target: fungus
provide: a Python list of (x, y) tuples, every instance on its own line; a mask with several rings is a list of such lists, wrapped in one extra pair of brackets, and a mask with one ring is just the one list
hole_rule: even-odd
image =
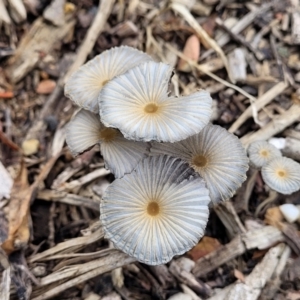
[(118, 130), (113, 128), (107, 128), (101, 123), (99, 115), (93, 113), (85, 110), (80, 110), (73, 118), (68, 125), (67, 128), (66, 140), (71, 152), (73, 156), (75, 156), (85, 151), (96, 144), (100, 143), (101, 152), (104, 159), (105, 165), (117, 178), (121, 177), (125, 174), (131, 172), (136, 166), (140, 160), (144, 157), (147, 152), (148, 146), (146, 143), (126, 140)]
[(238, 138), (221, 127), (216, 125), (209, 124), (199, 133), (182, 141), (173, 144), (167, 143), (154, 143), (150, 150), (150, 154), (155, 155), (164, 153), (165, 154), (180, 158), (189, 163), (189, 165), (203, 177), (206, 182), (213, 204), (222, 200), (224, 201), (230, 198), (241, 185), (246, 178), (246, 172), (248, 169), (248, 159), (241, 143)]
[(128, 70), (151, 59), (148, 55), (136, 49), (126, 46), (122, 46), (105, 51), (88, 62), (71, 75), (65, 86), (65, 95), (71, 99), (76, 104), (82, 108), (95, 112), (99, 112), (98, 99), (99, 94), (104, 85), (113, 78), (124, 73)]
[(182, 254), (194, 246), (203, 235), (208, 218), (208, 203), (210, 202), (209, 193), (202, 178), (186, 163), (179, 159), (164, 155), (160, 156), (149, 157), (141, 161), (133, 172), (120, 179), (116, 179), (107, 189), (100, 204), (100, 217), (106, 235), (114, 244), (118, 248), (141, 262), (151, 265), (164, 264), (171, 260), (174, 255)]
[(268, 186), (274, 190), (280, 193), (285, 194), (290, 194), (299, 190), (300, 188), (300, 164), (291, 159), (284, 157), (276, 157), (265, 165), (261, 169), (263, 179)]
[(168, 97), (168, 84), (172, 71), (172, 67), (166, 64), (150, 61), (140, 65), (117, 77), (108, 83), (102, 90), (99, 97), (101, 121), (108, 127), (118, 128), (126, 138), (135, 140), (148, 141), (154, 140), (158, 141), (173, 142), (181, 140), (199, 132), (209, 121), (211, 113), (212, 100), (208, 92), (202, 90), (188, 96), (183, 96), (178, 98), (173, 96)]
[(248, 149), (248, 154), (251, 165), (252, 165), (256, 168), (260, 168), (262, 167), (268, 162), (276, 157), (278, 157), (282, 156), (281, 152), (275, 147), (266, 141), (258, 141), (251, 143)]

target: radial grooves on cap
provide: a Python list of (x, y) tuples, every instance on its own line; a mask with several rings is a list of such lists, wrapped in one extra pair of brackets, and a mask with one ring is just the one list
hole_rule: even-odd
[[(226, 200), (232, 197), (235, 192), (241, 185), (245, 181), (248, 168), (248, 159), (245, 151), (238, 138), (221, 127), (216, 125), (209, 124), (199, 133), (182, 141), (173, 144), (167, 143), (153, 143), (149, 153), (152, 155), (161, 155), (162, 153), (183, 159), (191, 165), (204, 179), (210, 192), (211, 199), (215, 203)], [(203, 165), (201, 166), (194, 162), (202, 155), (206, 161), (202, 158)]]
[(168, 96), (168, 85), (172, 71), (171, 67), (165, 64), (150, 61), (140, 65), (119, 76), (105, 86), (102, 90), (99, 97), (101, 118), (104, 124), (111, 127), (119, 128), (126, 138), (134, 140), (147, 141), (157, 140), (155, 141), (173, 142), (181, 140), (199, 132), (209, 121), (211, 113), (212, 100), (209, 94), (205, 91), (199, 91), (190, 95), (177, 98)]
[(101, 142), (100, 146), (102, 155), (104, 159), (106, 168), (108, 168), (114, 174), (116, 178), (119, 178), (130, 172), (136, 167), (140, 160), (145, 158), (149, 151), (149, 147), (148, 143), (131, 141), (126, 139), (120, 134), (111, 142)]
[(85, 151), (96, 144), (100, 141), (99, 133), (103, 125), (100, 122), (99, 116), (95, 114), (85, 110), (80, 110), (70, 121), (66, 128), (66, 141), (73, 156), (75, 156)]
[(281, 152), (271, 144), (266, 141), (255, 141), (249, 145), (248, 150), (249, 159), (252, 166), (256, 168), (260, 168), (264, 166), (267, 163), (276, 157), (278, 157), (282, 156)]
[(276, 157), (265, 165), (262, 169), (262, 176), (266, 184), (274, 190), (280, 193), (285, 194), (290, 194), (299, 190), (300, 188), (300, 164), (291, 159), (284, 157)]
[(83, 108), (95, 112), (99, 112), (98, 97), (101, 90), (107, 83), (116, 76), (120, 75), (132, 68), (151, 59), (151, 57), (144, 53), (136, 49), (126, 46), (121, 46), (105, 51), (82, 66), (75, 72), (71, 76), (66, 83), (65, 88), (65, 95), (71, 99), (74, 103)]
[[(107, 236), (118, 248), (142, 262), (152, 265), (162, 264), (171, 260), (174, 255), (182, 254), (195, 245), (202, 236), (208, 219), (208, 213), (209, 193), (201, 177), (197, 174), (185, 163), (179, 159), (166, 156), (158, 156), (144, 159), (138, 165), (134, 172), (114, 181), (106, 191), (100, 206), (101, 213), (100, 217)], [(153, 207), (149, 214), (149, 205)], [(154, 208), (153, 202), (157, 203)]]

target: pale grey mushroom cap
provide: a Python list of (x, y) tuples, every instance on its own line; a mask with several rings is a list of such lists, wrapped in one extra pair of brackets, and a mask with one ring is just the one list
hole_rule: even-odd
[(153, 143), (150, 149), (150, 155), (155, 155), (164, 153), (171, 156), (178, 157), (189, 163), (204, 179), (210, 192), (211, 199), (214, 204), (228, 199), (232, 197), (236, 191), (246, 179), (246, 173), (248, 169), (248, 160), (246, 152), (238, 138), (221, 127), (216, 125), (208, 124), (201, 132), (182, 141), (175, 143)]
[(144, 141), (150, 141), (154, 140), (158, 141), (173, 142), (181, 140), (199, 132), (209, 121), (212, 110), (212, 100), (208, 92), (202, 90), (187, 96), (178, 97), (168, 96), (168, 85), (173, 68), (167, 64), (150, 61), (140, 65), (130, 70), (124, 74), (115, 78), (106, 85), (102, 90), (99, 97), (101, 121), (108, 127), (118, 128), (124, 135), (128, 139)]
[(65, 95), (71, 99), (76, 104), (80, 107), (96, 113), (99, 111), (98, 98), (100, 91), (105, 84), (116, 76), (120, 75), (132, 68), (151, 59), (151, 57), (137, 49), (126, 46), (121, 46), (105, 51), (88, 62), (71, 75), (65, 86)]
[(157, 265), (166, 263), (171, 260), (173, 256), (183, 254), (195, 245), (203, 235), (207, 223), (209, 211), (208, 206), (210, 200), (208, 191), (202, 178), (186, 163), (179, 159), (163, 155), (165, 156), (150, 157), (141, 161), (132, 173), (114, 181), (107, 189), (100, 204), (100, 217), (107, 238), (111, 240), (117, 248), (123, 251), (141, 262), (151, 265)]
[(116, 129), (105, 127), (100, 121), (99, 115), (82, 109), (75, 115), (67, 126), (66, 135), (66, 141), (73, 156), (75, 156), (85, 151), (100, 142), (100, 148), (106, 167), (118, 178), (122, 177), (124, 174), (129, 173), (133, 170), (141, 159), (145, 157), (148, 152), (149, 145), (147, 143), (131, 141), (124, 138), (122, 134)]
[(97, 115), (88, 111), (82, 109), (76, 113), (66, 127), (66, 142), (69, 147), (70, 151), (74, 157), (82, 153), (90, 148), (100, 142), (100, 132), (103, 127), (100, 121), (99, 115)]
[(263, 166), (261, 171), (264, 182), (271, 188), (276, 191), (283, 194), (290, 194), (299, 190), (300, 188), (300, 164), (289, 158), (283, 157), (276, 157), (264, 166)]
[(279, 150), (271, 144), (266, 141), (256, 141), (252, 143), (251, 143), (248, 148), (248, 154), (250, 162), (251, 165), (258, 169), (262, 167), (268, 163), (268, 162), (277, 157), (281, 157), (282, 155), (280, 150)]

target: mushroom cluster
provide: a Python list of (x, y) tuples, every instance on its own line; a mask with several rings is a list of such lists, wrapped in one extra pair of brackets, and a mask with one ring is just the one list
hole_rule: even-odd
[(300, 190), (300, 164), (295, 161), (291, 159), (286, 157), (282, 157), (281, 151), (266, 141), (256, 141), (249, 145), (248, 152), (249, 159), (251, 165), (260, 170), (264, 181), (270, 188), (280, 193), (285, 194), (290, 194)]
[(248, 166), (248, 160), (245, 150), (237, 137), (220, 127), (209, 123), (212, 110), (212, 100), (208, 92), (201, 90), (187, 96), (176, 97), (171, 95), (168, 90), (173, 70), (169, 65), (153, 61), (148, 55), (130, 47), (123, 46), (103, 52), (81, 67), (70, 77), (65, 87), (65, 94), (81, 108), (67, 126), (66, 140), (71, 152), (75, 156), (99, 143), (105, 166), (115, 175), (115, 179), (105, 192), (100, 207), (100, 217), (107, 238), (111, 240), (115, 246), (140, 261), (152, 265), (162, 264), (171, 260), (173, 256), (182, 254), (194, 246), (203, 235), (209, 214), (209, 204), (230, 199), (245, 179)]

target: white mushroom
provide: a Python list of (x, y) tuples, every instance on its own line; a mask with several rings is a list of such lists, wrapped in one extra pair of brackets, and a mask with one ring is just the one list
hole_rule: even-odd
[(260, 168), (264, 166), (267, 163), (276, 157), (281, 157), (282, 155), (280, 150), (279, 150), (271, 144), (266, 141), (256, 141), (252, 143), (251, 143), (248, 149), (248, 154), (250, 162), (255, 168)]
[(285, 194), (290, 194), (299, 190), (300, 188), (300, 164), (291, 159), (284, 157), (276, 157), (265, 165), (262, 169), (262, 175), (263, 179), (268, 186), (274, 190), (280, 193)]
[(126, 138), (135, 140), (146, 141), (154, 140), (158, 141), (173, 142), (181, 140), (199, 132), (209, 121), (212, 110), (212, 100), (208, 92), (204, 91), (199, 91), (190, 95), (177, 98), (173, 96), (168, 97), (168, 85), (173, 68), (168, 65), (151, 61), (140, 65), (117, 77), (105, 85), (100, 94), (99, 98), (101, 121), (108, 127), (118, 128), (123, 133)]
[(101, 152), (104, 159), (105, 165), (118, 178), (123, 176), (124, 174), (129, 173), (133, 170), (141, 159), (145, 157), (149, 147), (147, 143), (131, 141), (124, 138), (122, 134), (116, 129), (106, 127), (101, 123), (99, 115), (93, 113), (85, 110), (80, 110), (68, 124), (66, 134), (66, 140), (72, 154), (75, 156), (85, 151), (96, 144), (100, 143)]
[(121, 46), (105, 51), (88, 62), (73, 73), (66, 83), (65, 88), (65, 94), (75, 103), (82, 108), (95, 112), (99, 112), (98, 97), (100, 92), (104, 85), (116, 76), (120, 75), (132, 68), (140, 64), (151, 60), (150, 56), (136, 49), (126, 46)]
[(246, 172), (248, 169), (248, 159), (245, 151), (241, 143), (238, 138), (221, 127), (216, 125), (209, 124), (199, 133), (182, 141), (173, 144), (167, 143), (153, 143), (150, 149), (150, 155), (155, 155), (164, 153), (175, 157), (179, 157), (189, 163), (205, 180), (213, 203), (217, 203), (229, 199), (241, 185), (246, 178)]
[(167, 156), (148, 157), (141, 161), (133, 172), (120, 179), (116, 179), (106, 190), (100, 205), (100, 218), (107, 237), (113, 242), (115, 246), (139, 261), (151, 265), (164, 264), (171, 260), (173, 256), (183, 254), (195, 245), (203, 235), (208, 218), (208, 203), (210, 202), (209, 193), (202, 178), (186, 163), (179, 159)]

